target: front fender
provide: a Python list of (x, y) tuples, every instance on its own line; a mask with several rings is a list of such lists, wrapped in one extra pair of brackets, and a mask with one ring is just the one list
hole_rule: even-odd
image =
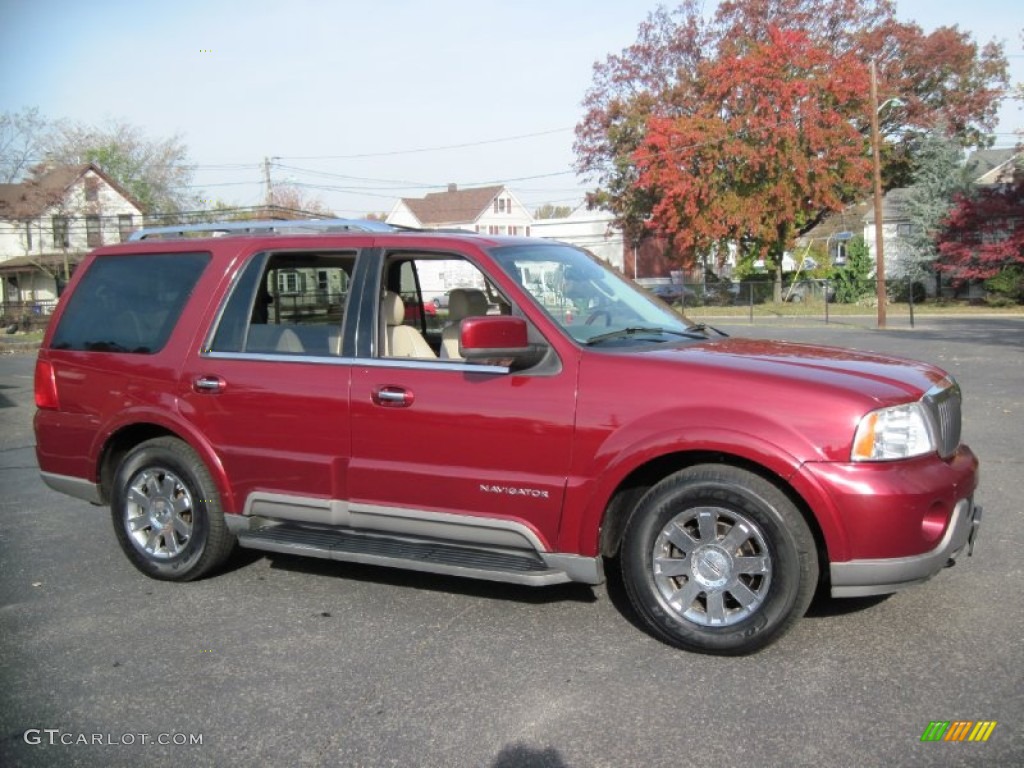
[[(678, 468), (687, 464), (686, 455), (717, 454), (760, 467), (789, 486), (806, 460), (795, 452), (805, 455), (817, 449), (784, 425), (767, 418), (725, 409), (704, 409), (681, 410), (643, 417), (630, 424), (606, 429), (601, 435), (595, 427), (589, 430), (590, 441), (581, 435), (578, 445), (591, 444), (591, 450), (578, 452), (568, 487), (559, 544), (562, 549), (593, 556), (599, 551), (599, 532), (612, 497), (629, 476), (646, 465), (666, 457), (678, 457)], [(832, 510), (817, 484), (801, 480), (799, 493), (810, 508)], [(826, 528), (838, 530), (826, 520)], [(743, 425), (730, 428), (724, 424)]]

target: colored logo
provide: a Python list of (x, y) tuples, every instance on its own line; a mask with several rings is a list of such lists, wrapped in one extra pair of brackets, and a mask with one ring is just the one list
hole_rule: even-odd
[(938, 741), (961, 742), (965, 741), (982, 742), (988, 741), (998, 721), (931, 721), (925, 729), (920, 740), (924, 742), (934, 742)]

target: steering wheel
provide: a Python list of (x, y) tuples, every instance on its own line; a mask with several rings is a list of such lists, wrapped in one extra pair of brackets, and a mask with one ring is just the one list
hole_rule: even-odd
[(605, 318), (605, 326), (610, 327), (612, 319), (611, 314), (608, 310), (599, 309), (593, 311), (587, 318), (584, 325), (591, 325), (599, 317), (603, 315)]

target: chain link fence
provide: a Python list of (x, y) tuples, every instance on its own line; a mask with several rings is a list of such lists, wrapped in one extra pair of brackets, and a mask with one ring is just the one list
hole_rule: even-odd
[[(744, 317), (750, 322), (783, 318), (817, 318), (827, 323), (842, 316), (875, 315), (878, 309), (877, 284), (872, 280), (866, 280), (851, 288), (830, 279), (804, 278), (784, 283), (778, 296), (773, 282), (767, 280), (729, 281), (710, 281), (703, 283), (660, 283), (644, 287), (689, 315)], [(915, 308), (924, 303), (946, 303), (962, 300), (981, 302), (981, 297), (972, 295), (929, 297), (922, 282), (904, 280), (891, 280), (886, 283), (886, 308), (908, 316), (913, 326)]]

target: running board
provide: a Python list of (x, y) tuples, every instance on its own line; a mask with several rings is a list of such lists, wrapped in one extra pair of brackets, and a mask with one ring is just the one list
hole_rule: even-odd
[(313, 529), (287, 524), (271, 524), (237, 532), (238, 542), (242, 547), (280, 553), (399, 568), (425, 572), (534, 586), (542, 586), (580, 580), (566, 570), (549, 565), (536, 551), (488, 548), (463, 544), (348, 530)]

